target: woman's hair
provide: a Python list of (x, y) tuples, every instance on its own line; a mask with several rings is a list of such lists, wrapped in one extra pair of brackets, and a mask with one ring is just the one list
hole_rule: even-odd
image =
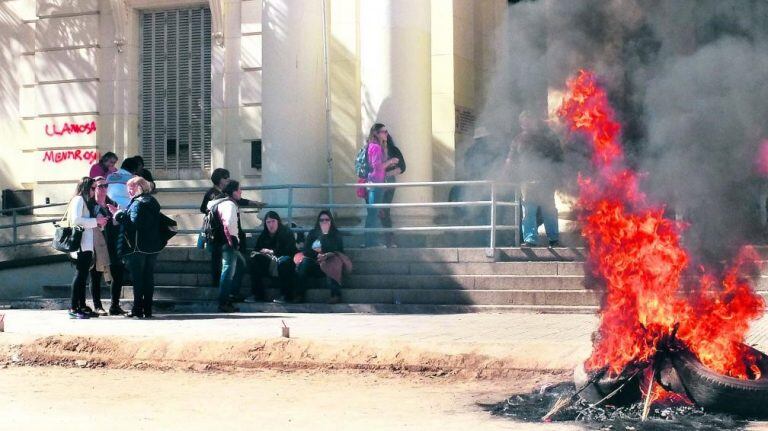
[(121, 169), (128, 171), (129, 173), (136, 174), (138, 170), (138, 162), (135, 158), (131, 157), (124, 160), (121, 165)]
[(90, 190), (94, 183), (94, 179), (87, 177), (82, 177), (78, 183), (76, 187), (76, 191), (74, 196), (81, 196), (85, 202), (88, 202), (90, 198)]
[(320, 224), (320, 216), (327, 215), (330, 219), (330, 225), (329, 234), (339, 234), (338, 230), (335, 224), (335, 221), (330, 211), (328, 210), (323, 210), (318, 213), (314, 229), (319, 232), (321, 231)]
[(113, 152), (107, 152), (103, 154), (99, 160), (99, 165), (100, 163), (103, 167), (108, 160), (113, 159), (117, 162), (118, 158), (116, 154)]
[(240, 188), (240, 184), (239, 182), (235, 180), (231, 180), (225, 187), (222, 191), (225, 194), (230, 197), (232, 197), (234, 192), (238, 190)]
[(366, 141), (366, 143), (374, 141), (375, 142), (379, 142), (378, 137), (378, 133), (382, 128), (386, 127), (384, 124), (380, 123), (375, 123), (371, 128), (368, 137)]
[(150, 183), (145, 179), (139, 176), (135, 176), (128, 180), (125, 186), (131, 186), (136, 185), (141, 191), (141, 193), (137, 193), (136, 196), (147, 193), (149, 193), (152, 191), (152, 187)]
[(273, 211), (269, 211), (265, 214), (264, 219), (265, 223), (267, 219), (272, 219), (276, 220), (279, 224), (282, 224), (282, 221), (280, 217), (277, 212)]

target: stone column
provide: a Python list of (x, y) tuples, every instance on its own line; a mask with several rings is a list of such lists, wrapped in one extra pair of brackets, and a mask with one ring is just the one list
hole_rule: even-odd
[[(265, 0), (263, 14), (263, 67), (262, 90), (263, 124), (263, 181), (265, 185), (292, 183), (325, 183), (327, 179), (327, 161), (325, 131), (324, 67), (323, 58), (323, 25), (322, 2), (317, 0)], [(293, 202), (320, 203), (328, 200), (323, 190), (297, 191)], [(283, 192), (265, 193), (265, 200), (286, 203), (287, 193)], [(314, 209), (305, 213), (317, 213)]]
[[(432, 168), (431, 68), (431, 55), (430, 0), (379, 0), (361, 3), (360, 18), (360, 50), (362, 122), (363, 137), (367, 135), (372, 123), (379, 122), (386, 124), (407, 161), (407, 171), (398, 181), (431, 181), (433, 177)], [(403, 202), (428, 202), (432, 200), (432, 188), (404, 188), (397, 191), (396, 200)]]

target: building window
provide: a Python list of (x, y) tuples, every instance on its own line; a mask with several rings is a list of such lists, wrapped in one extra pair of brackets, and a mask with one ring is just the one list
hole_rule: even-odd
[(251, 140), (251, 167), (260, 170), (262, 169), (262, 142), (259, 138), (258, 140)]
[(141, 16), (140, 105), (140, 135), (142, 156), (157, 178), (174, 179), (204, 178), (211, 167), (211, 14), (208, 8), (187, 9), (143, 12)]

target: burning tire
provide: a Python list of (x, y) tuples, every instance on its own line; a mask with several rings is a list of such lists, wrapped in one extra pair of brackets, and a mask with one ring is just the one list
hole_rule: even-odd
[[(623, 374), (617, 377), (611, 377), (606, 374), (587, 386), (579, 395), (583, 399), (593, 404), (599, 402), (624, 385), (619, 391), (605, 400), (604, 403), (616, 406), (623, 406), (632, 404), (641, 399), (640, 380), (638, 373), (632, 377)], [(574, 381), (577, 388), (581, 388), (596, 376), (594, 373), (588, 373), (584, 368), (582, 363), (574, 369)]]
[(678, 376), (679, 381), (688, 397), (694, 402), (707, 410), (712, 411), (737, 414), (742, 416), (756, 418), (768, 418), (768, 356), (752, 348), (748, 347), (758, 358), (758, 366), (762, 374), (758, 380), (744, 380), (726, 376), (715, 372), (706, 367), (688, 350), (671, 355), (671, 359)]

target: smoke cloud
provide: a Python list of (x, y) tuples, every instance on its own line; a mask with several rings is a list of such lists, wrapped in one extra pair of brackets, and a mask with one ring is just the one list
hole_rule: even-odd
[[(516, 118), (524, 110), (550, 115), (559, 101), (552, 97), (579, 68), (593, 69), (602, 79), (624, 128), (622, 137), (631, 165), (646, 173), (645, 188), (654, 203), (663, 203), (690, 222), (684, 241), (695, 257), (711, 262), (731, 254), (737, 245), (762, 240), (759, 200), (765, 201), (766, 180), (755, 169), (761, 142), (768, 138), (768, 1), (752, 0), (540, 0), (510, 4), (505, 25), (499, 31), (500, 54), (486, 90), (485, 104), (478, 121), (499, 142), (509, 141), (519, 130)], [(586, 149), (577, 142), (568, 142), (564, 165), (550, 167), (562, 171), (563, 190), (572, 190), (578, 171), (588, 171)]]

